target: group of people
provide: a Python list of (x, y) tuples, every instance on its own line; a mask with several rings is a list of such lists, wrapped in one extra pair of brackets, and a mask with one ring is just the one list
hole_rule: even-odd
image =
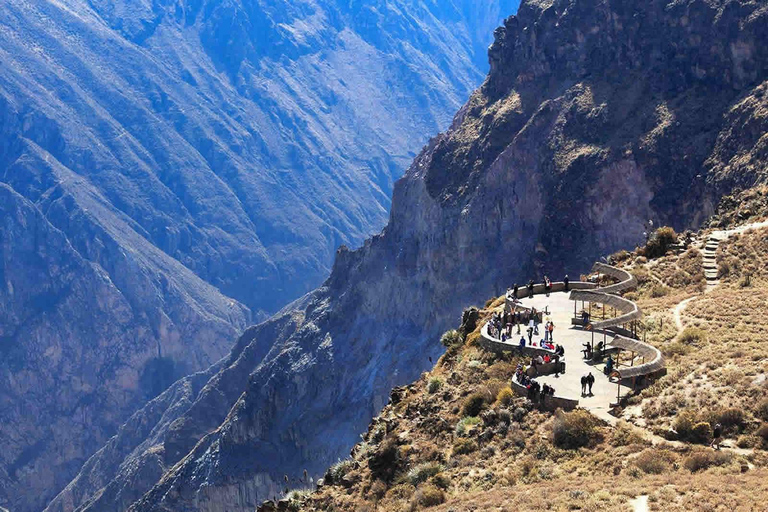
[[(534, 335), (539, 335), (539, 325), (541, 322), (541, 313), (536, 310), (536, 307), (529, 310), (516, 311), (514, 312), (505, 310), (503, 313), (494, 313), (491, 318), (489, 325), (489, 334), (504, 341), (511, 339), (513, 328), (517, 325), (517, 334), (521, 334), (521, 326), (527, 325), (527, 332), (530, 345)], [(550, 322), (548, 334), (545, 331), (545, 339), (550, 340), (555, 326)]]
[(581, 345), (585, 348), (582, 351), (585, 360), (591, 360), (595, 358), (595, 352), (598, 358), (602, 358), (603, 352), (605, 345), (603, 341), (599, 341), (594, 352), (591, 343), (584, 343)]
[[(543, 279), (545, 293), (548, 297), (552, 290), (552, 282), (546, 274)], [(534, 287), (535, 285), (534, 280), (529, 280), (526, 286), (527, 292), (527, 297), (531, 298), (534, 294)], [(508, 289), (507, 294), (511, 294), (515, 299), (519, 299), (519, 286), (516, 282), (512, 289)], [(570, 285), (568, 274), (567, 276), (566, 274), (563, 280), (564, 285), (564, 289), (566, 292), (570, 291), (569, 285)]]
[(555, 388), (545, 383), (543, 386), (534, 379), (529, 377), (525, 372), (522, 366), (518, 365), (515, 375), (515, 381), (527, 389), (527, 396), (532, 402), (537, 403), (544, 404), (547, 396), (555, 396)]
[(592, 390), (595, 380), (594, 375), (590, 372), (581, 377), (581, 393), (583, 397), (587, 395), (592, 396), (593, 394)]

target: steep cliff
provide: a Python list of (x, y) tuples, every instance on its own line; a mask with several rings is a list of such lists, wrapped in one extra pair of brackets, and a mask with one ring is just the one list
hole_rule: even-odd
[[(711, 214), (720, 197), (734, 186), (765, 182), (765, 80), (768, 75), (768, 5), (764, 2), (655, 1), (531, 0), (499, 30), (490, 51), (491, 71), (486, 81), (457, 116), (450, 130), (430, 142), (395, 188), (390, 222), (383, 232), (354, 251), (341, 248), (327, 284), (289, 309), (304, 318), (289, 336), (276, 339), (267, 356), (251, 366), (245, 387), (231, 386), (225, 368), (208, 383), (221, 409), (231, 406), (222, 422), (191, 412), (181, 412), (176, 421), (185, 428), (163, 432), (152, 448), (168, 456), (166, 474), (130, 509), (134, 511), (245, 511), (282, 490), (284, 475), (297, 482), (306, 470), (314, 476), (347, 452), (373, 415), (383, 406), (392, 387), (415, 379), (441, 352), (437, 334), (454, 324), (463, 306), (476, 303), (512, 284), (536, 275), (583, 271), (602, 255), (639, 243), (648, 218), (680, 228), (698, 225)], [(123, 460), (123, 472), (106, 489), (130, 486), (141, 466), (135, 453)], [(87, 487), (91, 472), (65, 491), (56, 504)]]
[(0, 235), (0, 388), (0, 445), (0, 504), (16, 512), (40, 511), (77, 473), (80, 467), (137, 410), (182, 376), (208, 368), (226, 354), (242, 330), (318, 285), (328, 276), (336, 248), (342, 243), (356, 245), (385, 223), (392, 186), (428, 136), (447, 126), (454, 112), (482, 79), (481, 63), (493, 29), (513, 7), (513, 1), (495, 0), (476, 12), (469, 2), (286, 0), (73, 0), (33, 2), (10, 0), (0, 10), (0, 178), (5, 197)]

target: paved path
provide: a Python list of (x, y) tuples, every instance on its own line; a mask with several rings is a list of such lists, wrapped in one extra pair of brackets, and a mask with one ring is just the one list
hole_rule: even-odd
[[(618, 420), (609, 414), (610, 404), (616, 402), (617, 392), (617, 384), (611, 381), (602, 373), (603, 365), (589, 364), (583, 360), (581, 351), (584, 343), (591, 343), (593, 333), (571, 326), (574, 302), (568, 299), (568, 292), (556, 292), (547, 297), (543, 295), (537, 295), (532, 298), (522, 299), (521, 304), (526, 307), (532, 306), (541, 311), (546, 308), (550, 313), (549, 318), (555, 323), (554, 342), (565, 347), (566, 363), (566, 373), (557, 377), (553, 375), (537, 377), (536, 380), (542, 384), (546, 383), (554, 387), (556, 396), (579, 400), (579, 406), (588, 410), (596, 416), (612, 424)], [(593, 387), (593, 396), (581, 396), (580, 377), (590, 371), (595, 377), (595, 383)], [(602, 333), (595, 333), (595, 343), (604, 339)], [(627, 386), (621, 386), (622, 396), (631, 390)]]

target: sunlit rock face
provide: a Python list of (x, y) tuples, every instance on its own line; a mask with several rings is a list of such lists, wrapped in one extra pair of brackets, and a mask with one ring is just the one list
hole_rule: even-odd
[[(356, 246), (386, 223), (393, 184), (428, 138), (447, 126), (453, 114), (483, 79), (493, 30), (514, 8), (509, 0), (493, 0), (476, 10), (470, 2), (290, 0), (88, 0), (36, 1), (8, 0), (0, 10), (0, 212), (0, 444), (0, 505), (16, 512), (41, 511), (132, 414), (182, 376), (209, 368), (228, 353), (244, 329), (321, 284), (329, 274), (338, 245)], [(72, 509), (114, 477), (114, 469), (99, 468), (105, 477), (89, 481), (88, 492), (67, 502)], [(194, 401), (201, 388), (191, 385), (173, 393), (174, 399)], [(132, 424), (145, 436), (162, 416), (148, 416)], [(154, 485), (162, 469), (140, 473)], [(153, 412), (171, 403), (169, 398), (146, 406)], [(150, 449), (146, 460), (167, 462)], [(189, 450), (188, 442), (179, 440), (174, 450)], [(131, 502), (127, 490), (116, 502)], [(189, 440), (201, 433), (192, 427)]]

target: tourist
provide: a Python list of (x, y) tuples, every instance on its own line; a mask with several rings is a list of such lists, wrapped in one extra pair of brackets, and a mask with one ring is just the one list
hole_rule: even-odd
[(517, 283), (515, 283), (513, 287), (513, 297), (516, 299), (518, 299), (519, 287)]
[(529, 326), (528, 330), (527, 328), (528, 338), (528, 344), (532, 346), (533, 329), (534, 328)]
[(593, 392), (592, 390), (595, 379), (594, 375), (590, 372), (587, 378), (587, 382), (589, 390), (589, 395), (593, 397)]
[(581, 380), (580, 378), (581, 384), (581, 393), (582, 397), (586, 395), (586, 392), (588, 379), (587, 375), (582, 375)]
[(582, 323), (585, 328), (588, 325), (589, 321), (589, 313), (585, 310), (586, 311), (582, 311)]
[(545, 363), (545, 362), (541, 355), (539, 354), (536, 359), (536, 361), (537, 365), (541, 365)]
[(569, 290), (569, 279), (568, 275), (565, 275), (563, 282), (564, 282), (564, 289), (567, 293)]
[(609, 356), (606, 362), (604, 370), (604, 373), (609, 376), (611, 375), (614, 366), (614, 362), (611, 356)]
[(522, 355), (524, 351), (525, 345), (525, 337), (521, 336), (520, 340), (519, 341), (520, 354)]
[(584, 354), (584, 359), (587, 360), (591, 360), (592, 358), (592, 348), (590, 344), (589, 343), (585, 343), (583, 344), (584, 350), (582, 351)]
[(550, 387), (546, 384), (544, 384), (541, 391), (540, 398), (540, 404), (543, 405), (545, 404), (545, 400), (546, 396), (550, 394)]
[(527, 286), (528, 293), (528, 297), (531, 298), (533, 297), (534, 293), (534, 281), (532, 280), (530, 280)]
[(713, 429), (713, 438), (712, 443), (709, 445), (716, 450), (720, 450), (720, 445), (722, 434), (722, 425), (718, 422)]
[(544, 283), (545, 293), (548, 298), (550, 296), (551, 288), (551, 282), (549, 278), (545, 274), (544, 279)]
[[(551, 320), (550, 322), (549, 320), (547, 328), (549, 336), (549, 341), (552, 342), (554, 341), (553, 338), (554, 324)], [(545, 332), (545, 336), (546, 338), (546, 334)]]
[(548, 354), (544, 356), (543, 360), (544, 364), (547, 364), (551, 362), (552, 360), (549, 355), (550, 354)]

